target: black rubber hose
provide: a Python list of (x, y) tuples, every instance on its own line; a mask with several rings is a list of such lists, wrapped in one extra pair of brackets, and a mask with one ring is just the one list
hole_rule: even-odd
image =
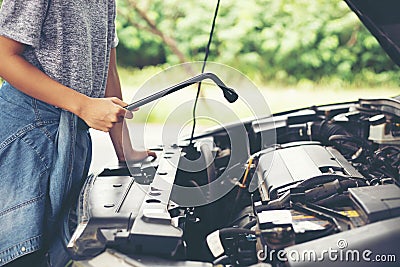
[(324, 174), (322, 175), (318, 175), (303, 181), (296, 186), (297, 187), (304, 187), (305, 189), (309, 189), (318, 185), (328, 183), (338, 179), (340, 181), (348, 178), (345, 177), (340, 175), (334, 174)]
[(333, 135), (329, 137), (329, 141), (345, 141), (356, 144), (364, 148), (368, 148), (367, 149), (371, 146), (368, 143), (360, 138), (355, 137), (350, 135)]
[(334, 135), (347, 135), (345, 136), (351, 135), (344, 127), (337, 124), (332, 123), (329, 121), (326, 120), (322, 121), (319, 127), (319, 135), (322, 141), (326, 143), (329, 143), (329, 138)]

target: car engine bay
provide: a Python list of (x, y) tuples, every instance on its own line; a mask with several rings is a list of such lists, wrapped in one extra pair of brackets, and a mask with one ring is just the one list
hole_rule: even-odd
[[(300, 266), (320, 265), (322, 261), (297, 261), (290, 256), (291, 251), (303, 251), (312, 249), (317, 252), (329, 246), (341, 250), (351, 249), (398, 253), (396, 246), (400, 233), (400, 100), (389, 99), (361, 99), (356, 102), (307, 108), (278, 114), (259, 120), (251, 120), (210, 130), (195, 136), (193, 144), (183, 139), (181, 143), (155, 147), (159, 157), (155, 160), (129, 165), (108, 166), (98, 173), (90, 175), (81, 193), (77, 206), (78, 214), (71, 212), (68, 232), (71, 236), (68, 248), (74, 259), (84, 262), (94, 258), (105, 253), (110, 256), (122, 258), (130, 266)], [(232, 133), (239, 132), (238, 127), (245, 127), (245, 139), (231, 138)], [(275, 140), (262, 141), (262, 136), (275, 135)]]

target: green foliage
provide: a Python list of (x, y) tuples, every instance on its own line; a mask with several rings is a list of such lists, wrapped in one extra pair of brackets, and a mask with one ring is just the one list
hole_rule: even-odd
[[(398, 67), (389, 59), (376, 40), (361, 23), (342, 0), (248, 0), (246, 1), (221, 1), (221, 5), (209, 60), (229, 65), (260, 81), (272, 81), (283, 84), (306, 83), (313, 81), (348, 83), (363, 86), (367, 85), (376, 86), (383, 84), (398, 86)], [(166, 63), (170, 65), (180, 63), (177, 55), (168, 48), (160, 37), (151, 32), (145, 22), (131, 6), (129, 2), (137, 2), (139, 6), (155, 24), (158, 30), (175, 41), (180, 51), (186, 56), (188, 61), (198, 61), (203, 60), (216, 1), (144, 0), (139, 1), (127, 0), (117, 0), (118, 12), (117, 27), (120, 44), (118, 48), (118, 61), (121, 66), (141, 67)]]
[[(156, 38), (151, 34), (143, 30), (136, 26), (132, 25), (132, 21), (141, 25), (143, 25), (142, 21), (136, 17), (138, 16), (132, 12), (130, 7), (127, 4), (127, 0), (117, 1), (119, 13), (117, 23), (117, 28), (119, 40), (118, 53), (120, 55), (118, 58), (119, 64), (127, 66), (143, 67), (147, 65), (155, 65), (165, 61), (165, 55), (163, 43), (157, 38)], [(131, 21), (127, 19), (131, 19)]]
[[(221, 5), (209, 60), (229, 65), (238, 69), (251, 77), (262, 81), (271, 80), (285, 84), (332, 79), (355, 83), (369, 82), (376, 85), (383, 83), (398, 84), (398, 67), (389, 59), (373, 36), (365, 28), (342, 0), (317, 0), (313, 1), (303, 0), (250, 0), (246, 1), (221, 1)], [(178, 47), (190, 61), (203, 60), (204, 54), (216, 1), (140, 0), (139, 5), (154, 22), (159, 30), (176, 41)], [(172, 64), (180, 63), (177, 57), (163, 42), (160, 37), (145, 29), (145, 23), (128, 3), (133, 0), (118, 0), (118, 29), (121, 46), (119, 50), (121, 63), (132, 66), (140, 66), (165, 63)], [(127, 18), (128, 17), (143, 28), (132, 27)]]

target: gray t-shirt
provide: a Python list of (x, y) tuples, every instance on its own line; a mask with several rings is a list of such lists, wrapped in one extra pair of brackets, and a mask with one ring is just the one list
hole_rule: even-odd
[(106, 85), (110, 52), (111, 48), (116, 47), (118, 40), (115, 33), (115, 19), (116, 13), (115, 0), (4, 0), (0, 12), (0, 34), (14, 40), (27, 45), (23, 55), (26, 60), (60, 83), (73, 89), (92, 97), (103, 97)]

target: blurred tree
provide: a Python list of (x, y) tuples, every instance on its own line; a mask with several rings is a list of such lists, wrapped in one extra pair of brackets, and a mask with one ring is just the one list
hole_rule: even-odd
[[(211, 49), (210, 60), (227, 64), (240, 70), (252, 77), (257, 76), (263, 79), (271, 79), (292, 83), (302, 80), (317, 80), (333, 74), (342, 79), (352, 79), (355, 73), (367, 72), (381, 73), (399, 70), (394, 63), (388, 58), (374, 38), (365, 28), (342, 0), (317, 0), (311, 2), (307, 0), (249, 0), (247, 1), (222, 1), (215, 34)], [(140, 0), (118, 0), (118, 31), (122, 46), (132, 54), (121, 53), (121, 58), (131, 58), (130, 63), (135, 63), (134, 53), (147, 58), (141, 63), (166, 63), (173, 64), (189, 61), (202, 60), (207, 42), (210, 25), (216, 1)]]
[[(398, 67), (389, 59), (373, 36), (365, 28), (342, 0), (317, 0), (313, 1), (303, 0), (248, 0), (246, 1), (221, 1), (221, 5), (215, 34), (211, 48), (210, 60), (229, 65), (238, 69), (253, 78), (257, 77), (264, 80), (271, 80), (293, 83), (304, 80), (317, 80), (327, 77), (334, 76), (339, 79), (352, 81), (359, 74), (378, 84), (390, 80), (398, 80)], [(203, 59), (212, 17), (216, 1), (172, 0), (117, 0), (118, 13), (117, 20), (117, 27), (120, 44), (118, 48), (118, 60), (121, 65), (139, 67), (167, 63), (171, 65), (191, 61), (199, 61)]]
[[(118, 7), (117, 28), (121, 44), (125, 47), (129, 47), (131, 51), (141, 51), (141, 55), (150, 53), (154, 55), (158, 54), (150, 52), (157, 46), (159, 54), (159, 63), (163, 63), (168, 62), (172, 64), (187, 62), (193, 60), (200, 60), (200, 57), (196, 57), (196, 50), (204, 51), (208, 38), (208, 31), (210, 27), (212, 17), (215, 3), (208, 1), (195, 2), (193, 1), (183, 1), (172, 0), (168, 1), (156, 0), (145, 0), (141, 1), (129, 0), (117, 0)], [(144, 45), (147, 40), (152, 46)]]
[[(166, 34), (166, 32), (160, 29), (160, 22), (163, 18), (162, 13), (158, 14), (152, 13), (150, 9), (154, 4), (154, 8), (158, 5), (157, 1), (147, 2), (141, 0), (139, 5), (139, 1), (131, 0), (125, 0), (123, 1), (119, 1), (120, 4), (118, 9), (119, 21), (129, 24), (128, 28), (130, 32), (134, 29), (129, 29), (129, 26), (133, 26), (136, 30), (136, 32), (141, 31), (139, 32), (145, 31), (144, 32), (152, 34), (161, 39), (161, 40), (170, 50), (174, 55), (176, 55), (181, 63), (187, 62), (187, 58), (177, 45), (173, 37)], [(131, 42), (127, 43), (123, 41), (124, 46), (128, 46), (129, 48)], [(138, 43), (141, 43), (141, 40), (134, 40)]]

